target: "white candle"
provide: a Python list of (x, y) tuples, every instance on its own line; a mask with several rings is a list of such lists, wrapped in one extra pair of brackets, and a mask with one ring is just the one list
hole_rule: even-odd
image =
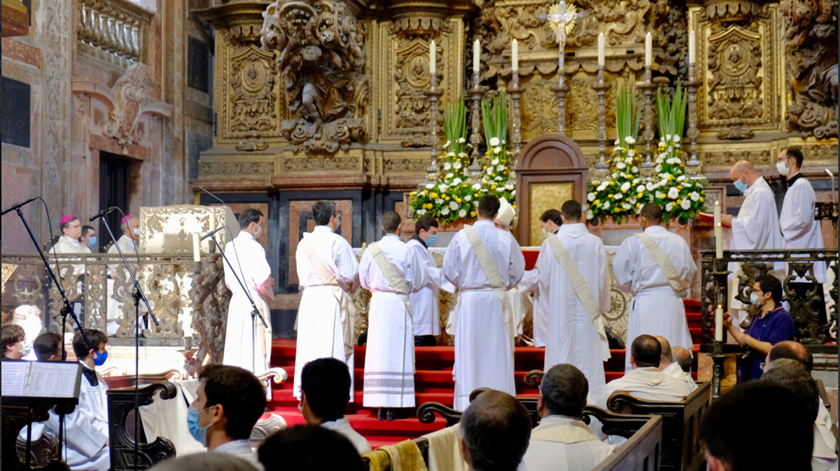
[(715, 311), (715, 342), (723, 342), (723, 310), (721, 305), (718, 305)]
[(518, 73), (519, 66), (518, 65), (518, 43), (516, 39), (515, 38), (512, 42), (511, 46), (512, 60), (512, 70), (517, 72)]
[(193, 233), (193, 247), (194, 261), (196, 262), (200, 262), (200, 240), (199, 233)]
[(564, 82), (564, 51), (561, 47), (559, 55), (559, 65), (558, 69), (559, 81), (560, 85), (562, 86)]
[(473, 63), (473, 73), (479, 73), (480, 67), (480, 44), (479, 40), (474, 40)]
[(716, 258), (723, 258), (723, 233), (721, 221), (721, 209), (720, 202), (716, 199), (714, 210), (714, 227)]
[(435, 44), (435, 40), (431, 41), (429, 54), (430, 56), (430, 74), (433, 75), (436, 73), (436, 63)]
[(600, 67), (604, 66), (605, 62), (605, 42), (603, 33), (599, 33), (598, 42), (598, 66)]
[(652, 63), (652, 36), (650, 32), (647, 32), (645, 39), (645, 66), (650, 67)]
[(695, 62), (695, 34), (692, 30), (689, 34), (689, 64), (694, 64)]

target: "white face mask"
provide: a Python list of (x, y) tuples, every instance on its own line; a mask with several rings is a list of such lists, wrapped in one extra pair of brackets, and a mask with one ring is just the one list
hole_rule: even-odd
[(140, 228), (134, 228), (133, 231), (134, 234), (136, 235), (140, 235)]
[(786, 176), (788, 175), (790, 171), (790, 167), (786, 166), (786, 161), (781, 161), (783, 162), (777, 162), (776, 166), (778, 171), (782, 176)]
[(254, 233), (254, 238), (258, 238), (261, 236), (262, 232), (262, 226), (258, 225)]
[(546, 241), (551, 233), (545, 228), (544, 227), (541, 231), (543, 239)]

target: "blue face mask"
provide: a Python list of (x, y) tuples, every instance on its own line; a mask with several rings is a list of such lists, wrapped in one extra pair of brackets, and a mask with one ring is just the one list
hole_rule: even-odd
[(98, 366), (102, 366), (106, 361), (108, 357), (108, 351), (103, 352), (105, 353), (95, 353), (94, 359), (93, 360), (95, 365)]
[(96, 246), (97, 240), (96, 236), (91, 236), (88, 241), (88, 245), (90, 248), (94, 248)]
[(193, 438), (206, 447), (206, 427), (202, 427), (199, 422), (199, 415), (204, 409), (200, 411), (194, 406), (190, 405), (188, 409), (188, 415), (187, 419), (189, 432)]
[(759, 299), (757, 295), (755, 293), (751, 293), (750, 298), (751, 304), (756, 305), (759, 303)]
[(748, 185), (744, 182), (742, 181), (743, 175), (742, 176), (742, 177), (738, 179), (738, 180), (734, 182), (734, 186), (742, 193), (743, 193), (748, 189)]
[(431, 236), (430, 234), (425, 242), (427, 246), (434, 246), (436, 242), (437, 238), (437, 234), (432, 234)]

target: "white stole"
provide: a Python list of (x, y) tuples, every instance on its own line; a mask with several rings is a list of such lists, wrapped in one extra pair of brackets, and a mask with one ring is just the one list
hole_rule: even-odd
[(642, 233), (633, 234), (641, 240), (650, 253), (652, 257), (657, 264), (659, 268), (663, 271), (676, 295), (678, 296), (683, 289), (683, 285), (682, 280), (673, 263), (665, 252), (648, 233)]

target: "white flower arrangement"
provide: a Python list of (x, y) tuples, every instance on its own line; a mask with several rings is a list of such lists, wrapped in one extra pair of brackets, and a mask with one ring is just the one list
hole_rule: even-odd
[(459, 209), (460, 207), (460, 206), (457, 202), (453, 201), (452, 200), (449, 204), (450, 209), (455, 210)]
[(669, 189), (668, 196), (669, 198), (673, 199), (677, 199), (679, 196), (679, 191), (676, 187), (672, 187)]
[(673, 203), (667, 203), (665, 207), (665, 211), (670, 213), (672, 211), (673, 207)]
[(629, 182), (626, 182), (620, 186), (621, 191), (626, 193), (631, 187), (631, 183)]
[(591, 202), (595, 200), (596, 196), (595, 193), (591, 192), (587, 194), (587, 201)]
[(450, 170), (452, 168), (452, 164), (450, 162), (446, 162), (444, 165), (444, 169), (446, 170)]
[(463, 166), (461, 162), (456, 162), (451, 166), (455, 169), (458, 170), (462, 168)]
[(698, 201), (700, 197), (699, 193), (695, 192), (690, 193), (690, 197), (691, 201)]
[(492, 137), (489, 142), (490, 146), (493, 147), (498, 147), (500, 143), (500, 139), (497, 137)]
[(459, 212), (459, 217), (463, 218), (466, 217), (467, 213), (468, 212), (464, 209), (461, 209)]
[(691, 201), (689, 199), (685, 199), (681, 201), (680, 205), (682, 208), (682, 209), (686, 210), (690, 209), (691, 205)]
[(449, 208), (445, 207), (441, 210), (441, 214), (445, 216), (449, 215), (451, 211), (450, 210)]

